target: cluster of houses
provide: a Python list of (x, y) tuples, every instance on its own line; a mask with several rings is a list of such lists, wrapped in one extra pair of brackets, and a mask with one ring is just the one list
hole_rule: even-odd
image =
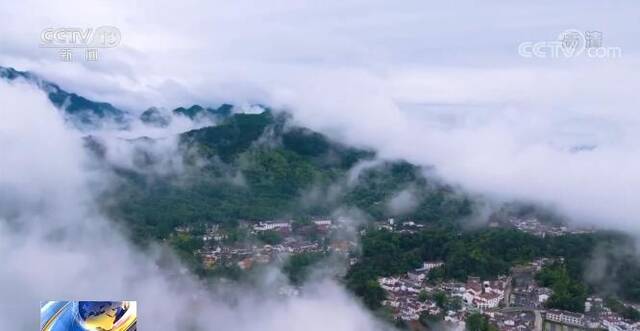
[(545, 258), (536, 260), (528, 265), (514, 267), (511, 269), (512, 285), (512, 290), (509, 299), (509, 305), (531, 309), (537, 309), (542, 308), (544, 304), (554, 292), (550, 288), (542, 287), (536, 283), (534, 278), (536, 273), (540, 271), (543, 265), (550, 262), (552, 260)]
[[(509, 226), (510, 226), (524, 232), (541, 237), (552, 236), (559, 236), (569, 234), (573, 234), (590, 233), (594, 231), (594, 229), (584, 228), (572, 228), (562, 225), (549, 224), (541, 222), (536, 217), (530, 217), (526, 218), (512, 218), (508, 220)], [(492, 226), (498, 226), (497, 222), (489, 225)]]
[(507, 277), (502, 276), (498, 279), (493, 281), (481, 281), (479, 277), (469, 277), (465, 286), (465, 290), (463, 296), (464, 301), (468, 304), (482, 311), (488, 309), (496, 308), (504, 299), (506, 285), (509, 280)]
[[(478, 277), (469, 277), (465, 283), (449, 281), (431, 284), (427, 280), (428, 273), (444, 263), (440, 261), (430, 261), (424, 262), (422, 267), (400, 276), (382, 277), (378, 279), (380, 286), (385, 290), (387, 297), (383, 304), (391, 309), (395, 318), (407, 321), (417, 320), (421, 314), (438, 315), (443, 314), (447, 322), (461, 323), (468, 311), (472, 311), (490, 314), (492, 317), (496, 313), (494, 322), (498, 325), (502, 325), (505, 330), (522, 330), (522, 327), (528, 327), (533, 321), (532, 314), (498, 313), (498, 307), (509, 306), (508, 294), (512, 293), (514, 289), (524, 286), (527, 290), (538, 291), (533, 276), (549, 259), (539, 259), (524, 267), (514, 268), (509, 276), (500, 276), (492, 280), (483, 280)], [(443, 293), (452, 300), (459, 300), (461, 307), (456, 311), (442, 311), (442, 307), (437, 306), (431, 295), (438, 292)], [(551, 294), (547, 288), (539, 291), (546, 294), (535, 298), (535, 307), (539, 307)]]
[[(526, 217), (522, 218), (514, 217), (505, 221), (493, 222), (489, 223), (489, 227), (510, 227), (534, 235), (541, 237), (552, 236), (560, 236), (568, 234), (576, 234), (593, 233), (595, 229), (586, 227), (580, 228), (546, 223), (542, 222), (536, 217)], [(414, 233), (424, 229), (426, 225), (412, 221), (404, 221), (400, 222), (392, 218), (386, 220), (375, 222), (375, 226), (378, 230), (383, 229), (390, 231), (402, 233)]]
[[(538, 286), (534, 279), (535, 274), (541, 270), (544, 265), (557, 261), (563, 262), (562, 258), (551, 259), (547, 258), (540, 258), (527, 265), (511, 268), (512, 287), (509, 297), (509, 306), (522, 308), (528, 312), (519, 313), (529, 316), (531, 311), (539, 313), (544, 323), (544, 330), (599, 330), (622, 331), (640, 331), (640, 323), (633, 323), (612, 312), (603, 302), (602, 298), (596, 297), (588, 297), (584, 304), (585, 314), (553, 309), (545, 309), (544, 304), (554, 292), (550, 289)], [(500, 330), (513, 330), (507, 327), (500, 328)]]
[(640, 331), (640, 322), (636, 322), (634, 323), (630, 321), (624, 319), (618, 315), (608, 312), (599, 316), (600, 324), (601, 322), (601, 327), (611, 331)]
[(490, 323), (497, 326), (500, 331), (527, 331), (536, 329), (536, 314), (531, 311), (494, 311), (486, 314), (489, 318)]
[[(334, 253), (346, 256), (356, 247), (356, 242), (352, 240), (340, 239), (335, 239), (327, 241), (321, 240), (309, 240), (293, 234), (293, 221), (279, 221), (262, 221), (249, 225), (245, 225), (254, 235), (267, 231), (273, 231), (279, 233), (283, 239), (281, 243), (275, 244), (266, 244), (256, 240), (245, 241), (229, 244), (224, 242), (227, 236), (217, 225), (208, 226), (202, 238), (205, 246), (197, 252), (201, 258), (203, 265), (207, 268), (212, 268), (217, 265), (221, 264), (229, 266), (234, 264), (243, 270), (251, 269), (255, 264), (266, 264), (282, 260), (287, 256), (294, 254), (309, 253)], [(321, 233), (327, 235), (335, 226), (332, 220), (325, 219), (311, 220), (311, 226)], [(189, 232), (190, 228), (177, 228), (177, 232)]]
[(588, 297), (585, 303), (585, 314), (556, 310), (548, 310), (543, 312), (546, 322), (545, 329), (552, 330), (558, 330), (563, 326), (576, 329), (587, 330), (629, 331), (640, 331), (640, 322), (634, 322), (625, 319), (621, 316), (613, 312), (603, 304), (602, 298), (596, 297)]
[(283, 232), (287, 233), (291, 231), (293, 221), (288, 220), (284, 221), (275, 221), (259, 222), (253, 226), (253, 230), (257, 232), (268, 231), (272, 231)]
[[(505, 302), (505, 294), (511, 281), (511, 277), (503, 276), (493, 280), (482, 280), (477, 277), (469, 277), (465, 283), (449, 281), (432, 284), (427, 281), (428, 273), (444, 263), (439, 261), (428, 261), (423, 263), (422, 267), (400, 276), (382, 277), (378, 279), (379, 284), (386, 293), (386, 299), (381, 303), (390, 309), (395, 319), (400, 319), (408, 322), (418, 320), (422, 314), (443, 316), (445, 322), (455, 328), (463, 328), (465, 319), (470, 312), (483, 312), (491, 315), (494, 324), (499, 325), (505, 330), (530, 330), (522, 327), (532, 327), (534, 318), (532, 314), (500, 313), (496, 308)], [(455, 301), (459, 303), (456, 308), (450, 305), (444, 307), (438, 306), (434, 294), (444, 294), (448, 301)]]
[[(207, 267), (213, 267), (217, 261), (221, 261), (227, 264), (234, 263), (243, 270), (251, 269), (254, 264), (267, 264), (276, 261), (283, 260), (285, 256), (293, 254), (308, 253), (317, 253), (325, 251), (320, 243), (293, 239), (285, 239), (284, 243), (275, 245), (263, 244), (253, 244), (239, 248), (233, 248), (227, 247), (221, 248), (219, 245), (215, 250), (202, 252), (203, 262)], [(208, 262), (213, 259), (213, 264)]]
[[(256, 224), (252, 227), (254, 232), (275, 231), (286, 234), (290, 233), (292, 230), (293, 220), (279, 220), (275, 221), (261, 221)], [(333, 225), (333, 221), (328, 219), (317, 219), (310, 222), (320, 231), (329, 231)]]
[(444, 311), (443, 307), (438, 306), (433, 295), (439, 292), (450, 291), (457, 286), (449, 287), (442, 285), (438, 286), (429, 285), (426, 281), (427, 276), (430, 271), (435, 268), (441, 266), (444, 262), (436, 261), (428, 261), (423, 263), (423, 266), (415, 270), (400, 276), (384, 277), (379, 278), (378, 281), (381, 287), (386, 293), (386, 299), (381, 303), (391, 310), (394, 318), (406, 321), (417, 321), (423, 313), (431, 315), (444, 315), (446, 320), (454, 323), (458, 323), (464, 319), (462, 315), (465, 311)]
[[(464, 321), (470, 312), (479, 312), (487, 316), (492, 324), (502, 331), (542, 330), (546, 331), (569, 330), (640, 331), (640, 322), (634, 323), (619, 316), (604, 305), (601, 298), (589, 298), (585, 303), (585, 313), (581, 314), (553, 309), (545, 309), (544, 304), (553, 294), (551, 289), (539, 286), (535, 281), (535, 275), (544, 265), (561, 259), (539, 258), (528, 264), (512, 268), (509, 275), (490, 280), (483, 280), (477, 277), (469, 277), (466, 282), (445, 281), (434, 284), (427, 281), (429, 272), (443, 265), (443, 261), (425, 261), (421, 267), (402, 275), (378, 278), (378, 283), (387, 295), (382, 304), (392, 312), (394, 318), (411, 323), (417, 322), (423, 314), (443, 316), (445, 321), (455, 328), (464, 327)], [(244, 270), (250, 269), (257, 264), (265, 264), (284, 259), (287, 255), (303, 253), (334, 253), (349, 257), (352, 265), (358, 259), (351, 254), (356, 248), (356, 241), (333, 238), (327, 240), (331, 231), (339, 230), (342, 225), (328, 219), (316, 219), (305, 225), (323, 234), (318, 240), (309, 240), (295, 234), (293, 221), (285, 220), (256, 222), (245, 226), (254, 236), (266, 231), (273, 231), (282, 235), (282, 242), (270, 245), (254, 241), (225, 244), (226, 234), (215, 225), (207, 227), (203, 239), (205, 246), (199, 252), (205, 267), (211, 268), (218, 264), (235, 265)], [(565, 228), (545, 225), (534, 219), (514, 219), (510, 223), (520, 230), (541, 236), (565, 234), (571, 232)], [(396, 223), (393, 219), (376, 223), (377, 227), (393, 231), (410, 232), (417, 231), (424, 226), (411, 222)], [(286, 296), (298, 295), (299, 290), (294, 287), (279, 288), (279, 294)], [(436, 294), (445, 295), (449, 301), (454, 301), (460, 304), (444, 306), (438, 304)], [(189, 232), (189, 228), (177, 228), (176, 232)]]
[[(386, 291), (387, 297), (382, 304), (390, 308), (395, 318), (407, 321), (418, 320), (421, 314), (426, 313), (430, 315), (444, 315), (445, 321), (458, 323), (464, 320), (464, 315), (468, 310), (479, 311), (496, 308), (504, 299), (506, 285), (510, 280), (506, 277), (501, 277), (497, 280), (483, 281), (476, 277), (469, 277), (466, 283), (448, 282), (432, 285), (425, 281), (429, 270), (442, 264), (442, 262), (425, 262), (424, 267), (417, 269), (402, 276), (388, 277), (382, 277), (378, 279), (380, 286)], [(441, 292), (452, 300), (456, 300), (467, 305), (461, 305), (458, 311), (443, 311), (444, 307), (437, 306), (433, 294)]]
[(407, 321), (418, 320), (422, 312), (427, 312), (433, 315), (441, 314), (440, 308), (438, 308), (434, 301), (420, 298), (420, 292), (424, 290), (423, 283), (426, 274), (407, 273), (406, 277), (383, 277), (378, 280), (379, 284), (387, 292), (387, 298), (382, 304), (391, 308), (396, 319), (401, 319)]
[(379, 221), (374, 223), (376, 229), (381, 230), (383, 229), (389, 231), (403, 233), (414, 233), (424, 229), (425, 225), (417, 222), (408, 220), (401, 222), (396, 221), (393, 217), (383, 221)]

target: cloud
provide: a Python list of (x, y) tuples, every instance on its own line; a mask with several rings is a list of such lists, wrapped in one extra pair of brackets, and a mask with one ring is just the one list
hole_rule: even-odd
[[(414, 102), (421, 96), (415, 95), (412, 104), (415, 109), (406, 109), (385, 87), (386, 81), (372, 79), (360, 74), (350, 74), (348, 79), (329, 74), (315, 79), (305, 93), (289, 99), (289, 103), (297, 105), (296, 115), (299, 121), (325, 132), (341, 132), (343, 140), (376, 148), (384, 158), (405, 158), (413, 163), (434, 166), (434, 172), (450, 183), (460, 184), (467, 191), (484, 194), (500, 200), (523, 199), (554, 206), (577, 222), (603, 224), (639, 234), (640, 229), (636, 220), (638, 202), (633, 193), (639, 179), (636, 139), (638, 123), (637, 112), (632, 110), (637, 97), (628, 95), (626, 91), (612, 91), (609, 87), (615, 79), (622, 79), (624, 84), (635, 85), (635, 79), (614, 70), (609, 73), (600, 72), (598, 83), (587, 79), (583, 75), (567, 74), (566, 85), (559, 85), (552, 91), (536, 90), (540, 95), (531, 100), (510, 94), (510, 89), (530, 89), (528, 75), (515, 75), (508, 80), (487, 82), (500, 90), (491, 101), (485, 95), (468, 104), (464, 99), (476, 97), (474, 90), (468, 89), (466, 97), (450, 96), (447, 104), (430, 104), (428, 95), (422, 103)], [(325, 91), (338, 79), (348, 85), (359, 86), (359, 91), (336, 92), (335, 99), (326, 98)], [(465, 74), (472, 80), (485, 76), (484, 72), (477, 73), (472, 70)], [(500, 103), (504, 94), (511, 95), (517, 102)], [(586, 90), (603, 92), (594, 96), (582, 94)], [(461, 100), (457, 103), (451, 102), (456, 98)], [(610, 65), (600, 64), (604, 69)]]
[(112, 222), (98, 212), (94, 199), (101, 185), (105, 185), (105, 174), (99, 169), (94, 168), (82, 143), (82, 136), (62, 120), (62, 115), (50, 105), (44, 94), (25, 84), (0, 82), (0, 113), (3, 119), (0, 125), (0, 148), (3, 152), (0, 168), (0, 257), (0, 290), (5, 300), (0, 300), (0, 325), (11, 330), (37, 329), (39, 301), (55, 299), (126, 299), (139, 301), (140, 329), (192, 330), (283, 330), (385, 330), (386, 326), (378, 322), (339, 285), (330, 279), (314, 284), (300, 297), (280, 299), (243, 287), (224, 294), (213, 295), (209, 288), (190, 275), (176, 262), (160, 265), (157, 261), (167, 254), (161, 246), (142, 251), (124, 239)]
[(393, 196), (387, 203), (387, 207), (390, 213), (396, 215), (401, 215), (409, 213), (415, 209), (419, 205), (419, 200), (413, 188), (408, 188), (403, 190), (402, 190)]

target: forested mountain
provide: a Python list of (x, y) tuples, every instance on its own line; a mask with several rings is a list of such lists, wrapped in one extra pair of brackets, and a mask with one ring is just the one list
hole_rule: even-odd
[[(139, 227), (140, 232), (162, 237), (179, 225), (205, 223), (226, 223), (241, 220), (264, 220), (282, 218), (305, 218), (329, 216), (337, 210), (355, 208), (367, 218), (376, 219), (391, 217), (408, 218), (421, 222), (451, 221), (471, 212), (471, 202), (448, 186), (430, 182), (419, 167), (403, 161), (378, 161), (374, 152), (350, 147), (334, 142), (323, 135), (305, 128), (288, 126), (287, 114), (275, 114), (269, 109), (260, 114), (233, 114), (220, 124), (182, 133), (179, 137), (180, 151), (184, 154), (185, 169), (179, 178), (171, 176), (152, 177), (124, 169), (117, 170), (123, 180), (117, 198), (108, 208), (115, 217), (126, 220), (129, 225)], [(406, 191), (409, 206), (404, 210), (395, 210), (389, 205), (396, 195)]]
[[(105, 102), (96, 102), (66, 91), (32, 73), (0, 67), (0, 77), (9, 81), (24, 80), (37, 86), (45, 92), (52, 103), (64, 113), (66, 119), (77, 125), (86, 132), (86, 144), (100, 159), (109, 147), (93, 135), (104, 121), (118, 122), (124, 130), (130, 130), (131, 123), (138, 120), (149, 127), (162, 128), (168, 126), (175, 116), (206, 124), (177, 135), (177, 153), (183, 169), (178, 173), (152, 174), (110, 164), (118, 178), (116, 188), (105, 195), (103, 205), (110, 215), (123, 222), (138, 236), (163, 238), (178, 225), (212, 223), (231, 223), (241, 220), (261, 220), (281, 218), (296, 218), (327, 217), (339, 211), (357, 213), (359, 217), (372, 220), (394, 217), (422, 222), (449, 222), (471, 213), (471, 200), (450, 187), (427, 179), (424, 169), (401, 160), (380, 160), (373, 151), (346, 146), (310, 129), (290, 124), (290, 115), (264, 107), (262, 113), (234, 112), (233, 105), (223, 104), (218, 107), (199, 106), (179, 107), (170, 111), (153, 107), (136, 116)], [(138, 148), (134, 154), (135, 161), (150, 169), (157, 161), (143, 148)], [(154, 139), (141, 136), (124, 142), (154, 144)]]

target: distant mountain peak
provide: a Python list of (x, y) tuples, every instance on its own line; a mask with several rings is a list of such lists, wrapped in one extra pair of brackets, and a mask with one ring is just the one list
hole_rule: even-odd
[(225, 118), (231, 115), (233, 109), (233, 105), (227, 104), (223, 104), (217, 108), (211, 108), (209, 107), (205, 108), (199, 105), (193, 105), (188, 108), (180, 107), (173, 110), (173, 113), (176, 114), (185, 116), (191, 119), (194, 119), (201, 116), (206, 117), (213, 117), (217, 119)]
[(123, 123), (125, 119), (125, 112), (106, 102), (98, 102), (90, 100), (75, 93), (65, 91), (56, 84), (43, 79), (38, 75), (28, 71), (20, 71), (10, 67), (4, 67), (0, 66), (0, 78), (10, 81), (20, 80), (21, 79), (36, 86), (45, 92), (54, 106), (66, 112), (66, 113), (73, 122), (81, 126), (100, 126), (103, 119), (109, 119), (119, 123)]

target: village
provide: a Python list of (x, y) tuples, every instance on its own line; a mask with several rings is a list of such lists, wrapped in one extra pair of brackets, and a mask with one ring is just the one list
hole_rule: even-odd
[[(283, 260), (290, 255), (310, 253), (335, 254), (349, 259), (350, 263), (355, 263), (356, 259), (355, 254), (350, 254), (357, 246), (354, 236), (344, 236), (340, 235), (351, 231), (349, 223), (325, 219), (316, 219), (301, 225), (291, 220), (285, 220), (263, 221), (255, 223), (241, 223), (237, 228), (248, 234), (247, 238), (230, 242), (228, 233), (216, 225), (207, 226), (202, 238), (203, 247), (196, 252), (205, 268), (213, 268), (220, 265), (225, 266), (236, 266), (242, 270), (248, 270), (257, 265), (264, 265)], [(181, 233), (191, 232), (190, 228), (177, 228), (176, 232)]]
[[(595, 229), (587, 227), (570, 227), (565, 225), (549, 224), (542, 222), (534, 217), (512, 217), (507, 220), (504, 225), (505, 226), (514, 228), (520, 231), (541, 237), (552, 236), (560, 236), (568, 234), (576, 234), (593, 233)], [(491, 222), (488, 226), (493, 227), (500, 226), (499, 222)]]
[[(445, 265), (443, 261), (424, 261), (421, 267), (403, 274), (377, 278), (387, 298), (381, 303), (390, 313), (393, 319), (413, 325), (422, 320), (441, 321), (453, 328), (464, 328), (465, 321), (470, 314), (478, 313), (487, 317), (490, 323), (502, 331), (543, 330), (589, 330), (640, 331), (640, 322), (632, 322), (611, 311), (599, 297), (589, 297), (585, 302), (585, 314), (545, 308), (545, 303), (553, 294), (552, 289), (538, 285), (534, 277), (544, 266), (564, 259), (539, 258), (527, 264), (512, 267), (509, 273), (492, 279), (470, 277), (464, 282), (429, 279), (430, 272)], [(216, 225), (208, 225), (202, 235), (203, 247), (196, 252), (205, 268), (214, 268), (218, 266), (231, 266), (247, 271), (257, 266), (283, 261), (291, 255), (307, 253), (334, 254), (344, 258), (345, 263), (352, 265), (358, 261), (357, 246), (357, 235), (365, 233), (363, 229), (356, 229), (347, 221), (324, 218), (311, 220), (301, 224), (291, 220), (278, 220), (254, 222), (242, 222), (237, 226), (252, 238), (230, 242), (228, 232)], [(509, 223), (518, 230), (540, 236), (568, 234), (573, 230), (542, 225), (536, 220), (514, 220)], [(372, 223), (375, 229), (411, 234), (424, 229), (424, 225), (410, 221), (398, 222), (392, 219)], [(278, 293), (284, 296), (298, 296), (301, 289), (287, 285), (279, 289)], [(191, 233), (193, 229), (186, 227), (178, 227), (176, 233)]]
[[(404, 321), (413, 326), (417, 320), (443, 320), (454, 329), (464, 328), (466, 318), (473, 313), (478, 313), (487, 317), (490, 323), (502, 331), (529, 330), (591, 330), (636, 331), (640, 330), (640, 322), (633, 322), (611, 311), (600, 297), (589, 297), (584, 303), (584, 314), (554, 309), (545, 309), (545, 303), (553, 295), (553, 289), (539, 286), (535, 280), (535, 276), (544, 266), (557, 262), (563, 263), (563, 259), (538, 258), (528, 264), (511, 267), (509, 275), (498, 276), (494, 279), (481, 279), (477, 277), (468, 277), (467, 282), (434, 281), (428, 276), (431, 271), (444, 265), (444, 261), (425, 261), (421, 267), (405, 274), (379, 278), (378, 282), (385, 291), (387, 299), (382, 304), (391, 311), (394, 319)], [(544, 224), (535, 218), (511, 218), (504, 224), (489, 224), (489, 227), (503, 226), (541, 237), (593, 232), (593, 229), (574, 229), (562, 226)], [(376, 222), (377, 228), (390, 231), (411, 233), (421, 230), (424, 226), (413, 222), (399, 222), (390, 219), (384, 222)]]
[(623, 318), (604, 305), (602, 297), (589, 297), (585, 302), (585, 314), (544, 308), (544, 304), (554, 292), (550, 289), (538, 286), (533, 277), (545, 264), (553, 262), (549, 259), (538, 259), (527, 265), (514, 267), (509, 275), (500, 276), (491, 280), (483, 280), (477, 277), (469, 277), (466, 282), (447, 282), (431, 283), (428, 277), (429, 271), (442, 266), (443, 262), (433, 261), (424, 262), (422, 267), (402, 275), (378, 278), (378, 282), (387, 294), (387, 298), (382, 304), (390, 309), (395, 319), (411, 322), (422, 319), (441, 318), (453, 328), (463, 327), (465, 319), (472, 313), (479, 313), (487, 316), (490, 322), (502, 331), (529, 330), (596, 330), (635, 331), (640, 330), (640, 322), (634, 323)]

